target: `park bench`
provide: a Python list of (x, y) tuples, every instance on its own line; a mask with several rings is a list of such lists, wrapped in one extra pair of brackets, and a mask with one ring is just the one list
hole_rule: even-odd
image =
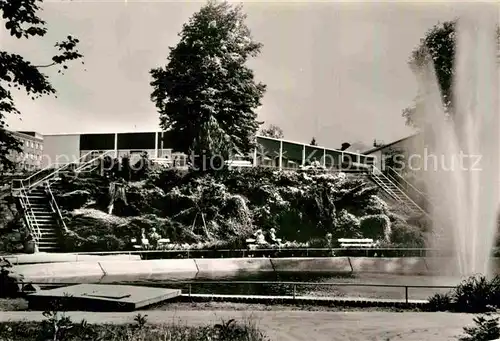
[(369, 238), (363, 239), (354, 239), (342, 238), (337, 240), (342, 248), (371, 248), (375, 246), (373, 239), (367, 239)]
[(137, 244), (138, 242), (136, 238), (132, 238), (131, 241), (133, 244), (134, 249), (148, 249), (150, 245), (149, 242), (149, 240), (145, 238), (141, 240), (141, 244)]
[(249, 161), (243, 160), (228, 160), (224, 163), (230, 168), (242, 168), (253, 167), (253, 163)]
[[(145, 238), (141, 240), (141, 245), (137, 244), (137, 240), (138, 239), (135, 238), (131, 239), (131, 241), (134, 245), (133, 244), (134, 249), (149, 249), (152, 247), (151, 246), (148, 239)], [(158, 248), (163, 248), (170, 244), (170, 239), (166, 238), (163, 238), (158, 240)]]

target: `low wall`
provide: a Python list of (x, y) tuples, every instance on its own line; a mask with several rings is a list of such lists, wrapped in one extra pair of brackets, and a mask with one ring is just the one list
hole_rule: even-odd
[[(44, 264), (14, 265), (13, 272), (23, 276), (26, 281), (42, 283), (85, 283), (131, 281), (154, 279), (159, 280), (194, 280), (198, 275), (211, 274), (215, 277), (222, 276), (226, 277), (248, 272), (283, 272), (318, 273), (322, 272), (337, 273), (375, 273), (425, 275), (437, 274), (446, 275), (447, 263), (453, 259), (437, 258), (413, 258), (409, 257), (399, 258), (340, 257), (339, 257), (330, 258), (239, 258), (195, 259), (139, 260), (118, 260), (69, 262)], [(500, 263), (499, 259), (494, 259), (493, 264), (498, 267)]]
[(104, 276), (104, 274), (98, 262), (65, 262), (59, 263), (39, 264), (17, 265), (12, 268), (15, 273), (22, 276), (25, 282), (46, 283), (74, 283), (97, 282)]
[(98, 283), (154, 279), (177, 280), (190, 280), (195, 278), (198, 271), (197, 267), (193, 259), (173, 259), (171, 260), (119, 260), (96, 262), (66, 262), (43, 264), (39, 264), (19, 265), (13, 266), (13, 270), (16, 274), (21, 275), (25, 281), (40, 283)]
[(7, 259), (13, 264), (26, 264), (49, 263), (67, 262), (88, 261), (111, 260), (140, 260), (141, 256), (138, 254), (126, 254), (100, 255), (87, 255), (68, 253), (47, 253), (39, 252), (41, 253), (29, 254), (23, 254), (15, 255), (3, 256), (3, 258)]
[(114, 282), (132, 280), (149, 280), (153, 279), (158, 280), (190, 280), (196, 277), (198, 270), (194, 259), (171, 259), (167, 260), (150, 260), (128, 261), (104, 261), (99, 263), (104, 275), (100, 282)]

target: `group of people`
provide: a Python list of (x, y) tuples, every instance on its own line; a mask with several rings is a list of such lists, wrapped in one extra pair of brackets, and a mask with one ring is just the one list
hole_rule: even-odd
[(148, 249), (156, 249), (160, 246), (159, 242), (163, 240), (160, 234), (156, 232), (156, 228), (152, 227), (150, 232), (146, 235), (146, 229), (144, 228), (141, 229), (141, 233), (139, 238), (141, 248)]
[(263, 232), (262, 229), (257, 230), (254, 234), (254, 236), (255, 240), (250, 240), (251, 243), (253, 241), (256, 245), (260, 246), (267, 245), (277, 245), (277, 246), (281, 245), (281, 239), (277, 238), (276, 235), (276, 230), (273, 228), (271, 228), (268, 234), (269, 240), (270, 241), (266, 240), (266, 237)]

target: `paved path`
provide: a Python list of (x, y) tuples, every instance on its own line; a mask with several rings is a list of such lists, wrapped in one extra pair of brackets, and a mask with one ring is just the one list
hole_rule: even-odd
[(202, 298), (229, 299), (236, 300), (240, 299), (249, 301), (256, 300), (260, 300), (264, 301), (269, 300), (276, 300), (291, 301), (295, 300), (308, 301), (341, 302), (368, 302), (376, 304), (376, 303), (399, 304), (418, 304), (422, 305), (428, 303), (428, 300), (420, 300), (408, 299), (408, 302), (404, 299), (377, 298), (359, 297), (335, 297), (313, 296), (289, 296), (280, 295), (282, 296), (272, 295), (239, 295), (217, 294), (182, 294), (183, 297)]
[[(252, 317), (263, 331), (269, 336), (272, 341), (366, 341), (393, 341), (397, 340), (414, 341), (456, 341), (458, 335), (462, 335), (462, 327), (471, 324), (474, 315), (445, 313), (399, 313), (377, 312), (346, 312), (270, 311), (188, 311), (184, 310), (174, 311), (150, 311), (139, 312), (148, 315), (148, 321), (152, 323), (167, 323), (180, 320), (190, 325), (206, 324), (234, 318), (239, 320)], [(84, 318), (90, 323), (123, 323), (132, 322), (138, 311), (131, 313), (100, 313), (72, 312), (67, 314), (75, 321), (79, 321)], [(33, 312), (20, 311), (16, 312), (0, 312), (0, 322), (11, 320), (19, 321), (24, 319), (40, 321), (44, 319), (41, 312)]]

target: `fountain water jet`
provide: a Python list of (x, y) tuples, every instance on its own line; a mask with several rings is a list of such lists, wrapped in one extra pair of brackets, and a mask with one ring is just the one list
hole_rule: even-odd
[(498, 102), (498, 71), (497, 54), (498, 48), (496, 35), (497, 19), (490, 13), (472, 18), (463, 17), (458, 21), (456, 29), (455, 76), (453, 84), (454, 98), (450, 116), (446, 113), (441, 96), (432, 61), (426, 64), (417, 73), (422, 99), (422, 104), (417, 113), (422, 129), (420, 151), (423, 158), (422, 169), (428, 195), (433, 205), (431, 216), (435, 235), (431, 247), (450, 251), (451, 263), (440, 265), (443, 272), (449, 271), (464, 276), (476, 274), (488, 274), (490, 269), (490, 254), (496, 237), (499, 200), (500, 172), (500, 155), (499, 142), (500, 126)]

